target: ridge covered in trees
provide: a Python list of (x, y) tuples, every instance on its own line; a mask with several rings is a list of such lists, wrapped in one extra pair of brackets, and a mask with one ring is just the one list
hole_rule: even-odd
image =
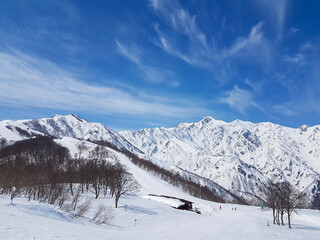
[[(129, 151), (125, 149), (120, 149), (109, 142), (105, 141), (91, 141), (101, 146), (105, 146), (122, 153), (130, 159), (132, 163), (141, 168), (159, 177), (165, 181), (176, 187), (180, 187), (186, 192), (193, 196), (206, 200), (217, 202), (221, 202), (221, 203), (225, 202), (224, 199), (214, 194), (208, 187), (200, 185), (192, 181), (190, 181), (177, 173), (174, 173), (158, 166), (150, 161), (141, 158), (137, 156)], [(240, 200), (236, 203), (243, 204), (247, 204), (243, 201)]]
[(75, 159), (70, 156), (68, 149), (54, 142), (52, 138), (48, 137), (39, 137), (37, 138), (21, 141), (0, 150), (0, 193), (9, 194), (14, 186), (16, 194), (20, 193), (31, 199), (49, 202), (51, 204), (56, 204), (61, 201), (65, 200), (68, 195), (74, 196), (75, 184), (80, 188), (79, 192), (89, 191), (94, 193), (97, 199), (102, 191), (104, 195), (109, 194), (115, 198), (115, 206), (118, 207), (118, 201), (122, 195), (138, 190), (139, 186), (132, 174), (127, 171), (125, 167), (118, 162), (113, 163), (102, 158), (108, 153), (102, 149), (98, 147), (90, 153), (90, 159), (79, 158)]

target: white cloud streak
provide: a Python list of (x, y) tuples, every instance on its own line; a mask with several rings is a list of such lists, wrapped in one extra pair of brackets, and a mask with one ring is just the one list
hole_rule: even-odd
[(302, 65), (305, 64), (306, 60), (304, 55), (302, 54), (296, 54), (292, 56), (286, 55), (284, 55), (282, 60), (285, 62), (289, 63), (293, 63)]
[(183, 8), (177, 3), (174, 1), (170, 1), (164, 0), (160, 1), (156, 0), (152, 0), (150, 5), (154, 8), (153, 9), (160, 13), (164, 18), (171, 26), (175, 31), (188, 37), (192, 41), (196, 43), (200, 43), (202, 46), (207, 47), (207, 42), (206, 35), (201, 31), (196, 22), (196, 15), (191, 15), (188, 11)]
[(272, 22), (273, 25), (275, 30), (279, 37), (282, 34), (285, 23), (286, 14), (286, 10), (288, 6), (288, 1), (286, 0), (279, 0), (275, 1), (265, 0), (252, 0), (252, 2), (258, 6), (264, 15), (268, 18), (268, 22)]
[(172, 71), (158, 67), (155, 67), (145, 64), (142, 59), (143, 55), (143, 51), (139, 48), (135, 46), (126, 46), (122, 43), (121, 43), (117, 40), (115, 42), (117, 49), (118, 52), (123, 56), (134, 63), (135, 63), (139, 70), (139, 71), (143, 73), (143, 78), (147, 81), (151, 83), (165, 83), (172, 87), (176, 87), (180, 85), (180, 84), (177, 77), (176, 76)]
[(219, 101), (222, 103), (228, 104), (231, 108), (235, 109), (241, 113), (246, 115), (246, 111), (250, 108), (255, 107), (263, 111), (263, 110), (258, 104), (254, 102), (252, 93), (250, 91), (243, 89), (239, 88), (236, 84), (233, 89), (230, 91), (225, 92), (225, 97), (220, 98)]
[(248, 79), (245, 79), (244, 82), (253, 89), (253, 93), (256, 95), (260, 95), (263, 94), (263, 85), (265, 84), (265, 80), (259, 81), (252, 81)]
[(98, 113), (108, 115), (126, 115), (137, 116), (143, 119), (149, 119), (161, 117), (165, 117), (171, 119), (175, 119), (206, 114), (208, 111), (204, 108), (197, 106), (195, 102), (186, 102), (180, 103), (178, 99), (171, 99), (145, 94), (136, 90), (129, 90), (125, 88), (106, 86), (99, 86), (81, 81), (79, 77), (44, 59), (29, 56), (15, 51), (16, 52), (0, 52), (0, 104), (6, 106), (26, 106), (65, 110)]
[[(181, 59), (191, 65), (200, 68), (202, 68), (214, 74), (216, 80), (223, 82), (225, 81), (226, 73), (232, 74), (227, 63), (235, 58), (241, 58), (247, 61), (253, 58), (256, 63), (256, 59), (259, 59), (258, 63), (262, 63), (263, 67), (267, 67), (272, 62), (272, 46), (263, 34), (262, 29), (265, 22), (259, 22), (254, 26), (252, 28), (248, 36), (236, 38), (231, 46), (220, 49), (218, 49), (213, 38), (209, 45), (208, 38), (196, 22), (196, 15), (191, 15), (188, 11), (184, 9), (175, 1), (166, 1), (152, 0), (150, 6), (164, 19), (167, 24), (175, 33), (163, 30), (162, 31), (158, 23), (153, 25), (158, 37), (158, 41), (157, 45), (169, 54)], [(187, 36), (188, 42), (188, 46), (182, 50), (181, 45), (175, 42), (179, 36)]]
[(246, 37), (239, 37), (231, 47), (224, 50), (223, 49), (222, 56), (223, 58), (236, 56), (245, 52), (252, 53), (250, 54), (256, 55), (257, 53), (261, 54), (261, 49), (264, 53), (263, 49), (266, 48), (269, 50), (267, 41), (264, 37), (262, 32), (262, 28), (264, 24), (264, 22), (260, 22), (251, 28), (250, 34)]

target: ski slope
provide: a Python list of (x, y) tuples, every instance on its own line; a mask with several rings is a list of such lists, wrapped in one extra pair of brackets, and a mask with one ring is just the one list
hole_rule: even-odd
[[(292, 230), (286, 226), (272, 226), (272, 214), (270, 210), (262, 211), (258, 207), (216, 203), (198, 199), (187, 194), (134, 165), (126, 156), (111, 149), (107, 148), (111, 157), (108, 161), (119, 161), (127, 167), (141, 186), (139, 193), (120, 198), (119, 208), (114, 209), (115, 217), (109, 225), (97, 225), (89, 221), (100, 204), (114, 206), (114, 199), (108, 196), (104, 197), (102, 193), (96, 201), (91, 193), (87, 193), (82, 197), (82, 201), (88, 198), (93, 198), (93, 205), (89, 212), (83, 217), (73, 218), (70, 213), (63, 212), (58, 208), (48, 204), (31, 201), (21, 197), (14, 199), (14, 204), (10, 205), (9, 196), (0, 195), (0, 239), (21, 240), (74, 239), (78, 240), (109, 239), (139, 240), (144, 239), (172, 239), (176, 240), (197, 239), (257, 239), (262, 240), (277, 239), (286, 240), (297, 239), (320, 240), (320, 212), (311, 210), (301, 210), (292, 217)], [(175, 200), (148, 196), (148, 194), (167, 195), (192, 201), (203, 214), (199, 215), (193, 212), (174, 209), (170, 205), (177, 205)], [(83, 156), (87, 155), (89, 151), (95, 148), (95, 144), (81, 140), (66, 137), (61, 139), (55, 139), (56, 142), (66, 147), (70, 150), (71, 155), (75, 155), (78, 151), (76, 147), (80, 142), (84, 142), (88, 148), (87, 152)], [(237, 210), (231, 210), (237, 206)], [(269, 221), (270, 226), (266, 226)]]
[[(90, 215), (75, 219), (48, 204), (35, 202), (20, 198), (15, 199), (12, 206), (8, 196), (0, 196), (0, 210), (1, 214), (0, 223), (1, 228), (0, 239), (21, 240), (64, 239), (68, 240), (75, 239), (83, 240), (104, 239), (130, 239), (135, 240), (148, 239), (172, 239), (176, 240), (197, 239), (257, 239), (261, 240), (278, 239), (284, 240), (301, 239), (316, 240), (320, 239), (320, 213), (312, 210), (300, 210), (298, 215), (293, 215), (293, 229), (289, 229), (285, 226), (281, 227), (272, 225), (267, 227), (267, 221), (271, 222), (271, 211), (261, 211), (258, 207), (238, 206), (236, 211), (231, 209), (236, 205), (221, 204), (223, 210), (219, 210), (219, 204), (199, 200), (195, 203), (205, 209), (209, 210), (200, 215), (186, 211), (173, 209), (166, 204), (151, 200), (145, 199), (140, 196), (131, 196), (121, 199), (119, 208), (115, 209), (116, 217), (110, 225), (96, 225), (89, 222)], [(107, 198), (100, 198), (94, 202), (94, 207), (101, 203), (113, 205), (113, 199)]]
[[(137, 240), (146, 239), (150, 240), (163, 239), (185, 240), (190, 239), (256, 239), (263, 240), (276, 239), (287, 240), (297, 239), (320, 240), (320, 212), (311, 210), (301, 210), (292, 219), (292, 230), (285, 226), (266, 225), (272, 221), (272, 214), (270, 210), (262, 211), (258, 207), (216, 203), (198, 199), (189, 195), (135, 166), (123, 155), (110, 149), (111, 153), (117, 156), (119, 161), (127, 167), (141, 185), (141, 189), (139, 193), (120, 198), (119, 208), (114, 209), (115, 217), (109, 225), (97, 225), (89, 221), (100, 204), (114, 206), (114, 199), (108, 196), (104, 198), (103, 194), (93, 202), (92, 208), (84, 217), (74, 218), (68, 213), (62, 211), (58, 208), (46, 203), (40, 203), (22, 198), (15, 198), (11, 206), (9, 196), (0, 196), (0, 228), (0, 239), (21, 240), (73, 239), (82, 240), (113, 239)], [(201, 211), (201, 215), (188, 211), (174, 209), (170, 205), (176, 205), (176, 200), (147, 196), (149, 194), (168, 195), (189, 200)], [(70, 146), (71, 139), (65, 139), (60, 142)], [(94, 198), (93, 194), (87, 193), (82, 198)], [(237, 206), (237, 210), (231, 210)]]

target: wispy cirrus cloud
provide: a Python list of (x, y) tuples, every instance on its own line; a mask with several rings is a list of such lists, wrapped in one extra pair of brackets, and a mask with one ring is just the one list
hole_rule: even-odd
[(289, 28), (289, 32), (288, 30), (289, 35), (292, 35), (299, 31), (299, 28), (293, 27), (292, 26)]
[(287, 55), (284, 55), (282, 60), (285, 62), (290, 63), (294, 63), (303, 65), (304, 63), (305, 65), (306, 58), (305, 60), (305, 55), (301, 54), (302, 53), (298, 53), (291, 56)]
[(262, 107), (261, 107), (254, 101), (254, 97), (252, 93), (248, 90), (239, 88), (236, 84), (233, 89), (224, 93), (225, 95), (226, 96), (220, 98), (219, 101), (228, 105), (232, 108), (235, 109), (244, 115), (245, 115), (248, 109), (252, 107), (254, 107), (264, 111)]
[(262, 32), (262, 28), (264, 24), (264, 22), (260, 22), (253, 26), (248, 36), (244, 37), (240, 37), (235, 40), (233, 45), (230, 47), (223, 50), (221, 54), (221, 58), (225, 58), (230, 57), (237, 56), (240, 54), (246, 53), (253, 54), (255, 57), (259, 52), (259, 54), (264, 53), (264, 55), (267, 55), (270, 51), (268, 42), (265, 38)]
[[(212, 53), (213, 49), (208, 42), (207, 36), (198, 25), (196, 20), (197, 16), (192, 14), (187, 10), (181, 7), (179, 3), (175, 1), (160, 0), (150, 0), (150, 5), (153, 9), (166, 23), (174, 33), (167, 31), (162, 31), (158, 23), (154, 24), (153, 25), (159, 40), (156, 44), (161, 48), (171, 55), (179, 58), (191, 65), (197, 67), (212, 71), (214, 64), (208, 59), (213, 59), (213, 55)], [(176, 41), (177, 35), (186, 38), (189, 43), (187, 49), (181, 49), (179, 41)]]
[(139, 71), (143, 73), (143, 78), (147, 81), (151, 83), (165, 83), (172, 87), (176, 87), (180, 85), (178, 78), (172, 71), (163, 68), (152, 66), (149, 65), (144, 63), (143, 58), (143, 53), (142, 49), (137, 47), (138, 46), (131, 45), (133, 46), (127, 46), (122, 43), (120, 43), (118, 39), (115, 42), (117, 49), (118, 53), (134, 63), (138, 67)]
[(292, 103), (288, 102), (287, 103), (280, 105), (273, 106), (273, 108), (277, 113), (281, 113), (282, 115), (289, 116), (294, 116), (298, 114), (293, 108), (292, 105)]
[(193, 116), (197, 115), (202, 116), (208, 112), (201, 104), (193, 101), (161, 97), (157, 97), (151, 94), (144, 93), (135, 88), (120, 87), (112, 84), (104, 85), (95, 85), (82, 81), (80, 77), (45, 59), (27, 55), (17, 51), (9, 51), (11, 52), (0, 51), (0, 105), (5, 106), (26, 106), (75, 111), (86, 113), (87, 112), (103, 114), (111, 116), (115, 115), (134, 116), (138, 116), (142, 119), (158, 119), (163, 116), (167, 119), (178, 119), (182, 117)]
[(259, 81), (252, 81), (246, 78), (244, 81), (245, 83), (246, 84), (252, 88), (254, 93), (258, 95), (261, 95), (263, 91), (263, 86), (265, 82), (265, 80)]
[(260, 10), (263, 14), (268, 20), (268, 21), (273, 23), (274, 29), (277, 35), (277, 38), (281, 37), (285, 24), (285, 21), (287, 12), (286, 12), (288, 5), (288, 1), (286, 0), (279, 0), (275, 1), (265, 0), (252, 0), (255, 6), (259, 7)]
[(160, 13), (167, 22), (175, 31), (188, 37), (192, 41), (200, 44), (205, 47), (207, 47), (207, 41), (206, 36), (200, 29), (196, 21), (196, 15), (191, 14), (185, 9), (180, 6), (177, 2), (173, 1), (161, 0), (163, 1), (155, 0), (151, 0), (150, 3), (154, 10)]
[[(229, 46), (218, 47), (213, 36), (207, 36), (197, 23), (196, 16), (191, 14), (178, 3), (174, 1), (165, 1), (153, 0), (150, 4), (156, 13), (158, 13), (170, 28), (173, 31), (168, 31), (166, 28), (162, 27), (157, 23), (153, 25), (158, 37), (157, 45), (171, 55), (181, 59), (191, 65), (200, 68), (204, 69), (214, 74), (216, 80), (224, 82), (226, 77), (226, 73), (232, 74), (229, 63), (236, 58), (244, 59), (248, 61), (251, 59), (255, 59), (253, 62), (261, 63), (263, 67), (270, 65), (273, 53), (272, 46), (268, 40), (264, 35), (262, 31), (264, 24), (262, 21), (253, 26), (247, 36), (240, 36), (234, 39), (233, 43)], [(187, 37), (187, 46), (181, 47), (181, 36)], [(258, 55), (259, 61), (256, 61)]]
[(141, 64), (141, 57), (143, 53), (142, 53), (141, 49), (133, 46), (129, 47), (127, 47), (122, 44), (117, 40), (115, 42), (117, 49), (120, 54), (133, 62), (137, 64)]

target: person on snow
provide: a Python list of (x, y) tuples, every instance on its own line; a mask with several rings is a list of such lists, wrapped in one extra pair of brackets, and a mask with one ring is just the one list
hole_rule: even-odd
[(13, 200), (15, 196), (16, 192), (16, 188), (14, 185), (11, 190), (11, 205), (13, 202)]

